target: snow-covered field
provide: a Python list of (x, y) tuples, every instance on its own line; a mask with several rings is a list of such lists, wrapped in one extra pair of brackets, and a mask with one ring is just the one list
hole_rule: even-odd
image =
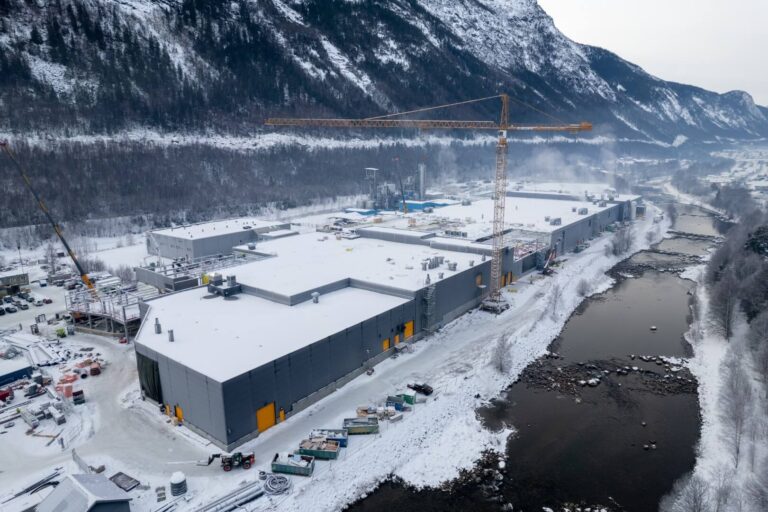
[[(531, 361), (545, 353), (549, 344), (583, 298), (576, 293), (577, 283), (584, 278), (592, 285), (591, 293), (603, 291), (613, 284), (605, 272), (619, 260), (604, 254), (605, 238), (593, 241), (592, 246), (578, 255), (569, 255), (553, 277), (526, 276), (504, 292), (512, 307), (498, 317), (473, 310), (439, 331), (414, 345), (414, 351), (379, 364), (373, 376), (362, 375), (339, 390), (240, 448), (255, 451), (258, 469), (265, 469), (276, 452), (292, 451), (313, 427), (340, 427), (343, 418), (354, 416), (356, 406), (381, 403), (387, 394), (405, 391), (406, 382), (427, 381), (437, 390), (426, 404), (419, 404), (398, 423), (385, 424), (380, 435), (353, 438), (337, 462), (319, 462), (311, 479), (293, 478), (294, 490), (287, 496), (260, 499), (247, 506), (252, 510), (275, 508), (288, 511), (335, 511), (375, 488), (377, 484), (392, 473), (417, 486), (432, 486), (457, 476), (460, 469), (471, 467), (485, 448), (502, 450), (509, 431), (491, 432), (481, 427), (474, 410), (507, 387)], [(217, 450), (183, 427), (170, 427), (153, 407), (139, 399), (132, 353), (107, 341), (88, 338), (88, 342), (99, 343), (113, 360), (110, 378), (92, 398), (99, 404), (98, 421), (91, 438), (77, 450), (91, 465), (106, 464), (108, 476), (121, 470), (154, 487), (167, 484), (172, 471), (185, 471), (193, 499), (188, 508), (223, 494), (243, 481), (257, 479), (256, 471), (224, 473), (215, 465), (200, 468), (194, 462)], [(20, 487), (47, 469), (71, 460), (64, 452), (54, 457), (26, 457), (13, 472), (0, 472), (0, 489)], [(653, 206), (644, 219), (636, 221), (634, 251), (648, 247), (646, 232), (659, 233), (653, 221)], [(502, 374), (491, 364), (498, 338), (509, 338), (508, 371)], [(154, 491), (147, 491), (133, 500), (135, 510), (150, 510), (155, 504)]]

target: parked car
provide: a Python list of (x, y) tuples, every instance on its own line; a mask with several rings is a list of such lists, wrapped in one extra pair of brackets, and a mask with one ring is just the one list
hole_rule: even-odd
[(47, 297), (43, 299), (43, 303), (45, 304), (49, 304), (53, 303), (53, 300)]
[(7, 313), (14, 313), (18, 311), (16, 307), (14, 306), (7, 306), (6, 305), (5, 310)]
[(39, 286), (42, 287), (47, 287), (48, 283), (47, 284), (47, 280), (43, 279), (39, 281)]
[(2, 307), (0, 307), (0, 316), (2, 316), (6, 314), (6, 312), (4, 308)]
[(38, 300), (35, 301), (34, 304), (36, 307), (40, 307), (44, 305), (44, 303), (43, 301), (38, 299)]
[(9, 304), (13, 302), (13, 300), (12, 296), (8, 295), (4, 297), (3, 300), (4, 303)]
[(19, 306), (20, 309), (23, 310), (27, 310), (29, 309), (29, 305), (26, 303), (20, 303)]
[(30, 295), (25, 300), (29, 303), (34, 303), (36, 299), (34, 296)]

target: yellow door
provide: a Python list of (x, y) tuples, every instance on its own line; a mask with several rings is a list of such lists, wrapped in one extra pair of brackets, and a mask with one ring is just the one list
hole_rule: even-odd
[(412, 321), (408, 321), (410, 322), (405, 323), (404, 332), (404, 338), (407, 339), (413, 336), (414, 332), (414, 322)]
[(385, 351), (389, 349), (390, 347), (390, 342), (389, 338), (385, 339), (384, 339), (382, 343), (382, 350)]
[(165, 413), (167, 416), (171, 416), (171, 407), (169, 404), (165, 404)]
[(475, 279), (476, 284), (477, 286), (481, 286), (483, 283), (483, 278), (482, 274), (478, 274)]
[(506, 274), (503, 274), (501, 278), (501, 287), (505, 287), (507, 284), (507, 278)]
[(181, 422), (183, 421), (183, 411), (181, 407), (177, 405), (175, 407), (175, 415), (177, 419)]
[(397, 345), (400, 343), (400, 335), (398, 334), (399, 335), (395, 335), (394, 340), (394, 344)]
[(275, 425), (276, 422), (275, 407), (274, 401), (261, 408), (257, 410), (256, 414), (257, 420), (257, 428), (260, 433), (266, 430)]

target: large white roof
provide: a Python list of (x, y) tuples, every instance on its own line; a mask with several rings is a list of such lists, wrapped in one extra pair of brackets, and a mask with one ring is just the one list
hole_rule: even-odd
[[(399, 297), (349, 287), (327, 294), (321, 295), (317, 304), (309, 300), (293, 306), (289, 306), (246, 294), (238, 294), (233, 301), (219, 297), (206, 299), (207, 290), (200, 288), (182, 292), (151, 301), (150, 310), (135, 342), (153, 350), (219, 382), (223, 382), (336, 333), (407, 302)], [(162, 334), (155, 334), (154, 326), (155, 318), (159, 318), (163, 330)], [(167, 329), (173, 329), (175, 342), (168, 341)], [(290, 275), (292, 270), (285, 267), (284, 272)]]
[(225, 234), (241, 232), (253, 229), (268, 229), (272, 228), (276, 229), (288, 223), (285, 221), (266, 220), (254, 218), (236, 218), (217, 221), (213, 221), (171, 228), (156, 230), (151, 233), (156, 234), (177, 237), (187, 239), (200, 239)]
[[(540, 233), (549, 233), (575, 222), (584, 219), (584, 215), (578, 215), (578, 209), (587, 207), (589, 215), (615, 206), (609, 203), (606, 207), (600, 207), (590, 202), (569, 200), (520, 197), (507, 197), (505, 203), (505, 224), (507, 229), (513, 228)], [(437, 209), (431, 214), (416, 213), (406, 216), (416, 218), (416, 228), (429, 231), (429, 222), (436, 226), (447, 221), (454, 221), (447, 229), (466, 232), (467, 238), (473, 240), (490, 236), (493, 229), (493, 201), (489, 199), (474, 200), (470, 205), (451, 205)], [(405, 217), (387, 225), (404, 228), (408, 227), (408, 221)], [(548, 216), (562, 219), (562, 225), (554, 226), (544, 219)]]
[(427, 245), (390, 242), (371, 238), (337, 239), (334, 234), (308, 233), (269, 241), (257, 242), (253, 252), (246, 246), (235, 247), (236, 251), (269, 254), (273, 257), (250, 263), (228, 270), (227, 274), (235, 274), (240, 283), (285, 295), (292, 295), (344, 279), (351, 278), (377, 284), (395, 287), (411, 292), (423, 288), (428, 274), (432, 282), (438, 279), (438, 272), (451, 273), (445, 265), (438, 269), (423, 271), (420, 264), (424, 260), (438, 255), (457, 263), (457, 271), (467, 270), (471, 260), (479, 264), (480, 256), (476, 254), (435, 249)]

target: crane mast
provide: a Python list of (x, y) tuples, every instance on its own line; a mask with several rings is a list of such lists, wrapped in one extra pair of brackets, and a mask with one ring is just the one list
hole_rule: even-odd
[[(585, 122), (573, 124), (533, 125), (509, 124), (509, 94), (500, 95), (464, 101), (455, 103), (362, 119), (282, 118), (271, 118), (266, 120), (265, 124), (271, 126), (307, 127), (356, 128), (387, 128), (493, 130), (497, 131), (496, 160), (493, 197), (494, 205), (492, 243), (491, 273), (489, 293), (482, 307), (486, 310), (499, 313), (508, 307), (503, 299), (501, 292), (505, 223), (505, 207), (507, 180), (507, 162), (508, 146), (507, 135), (509, 131), (562, 132), (576, 133), (593, 129), (591, 123)], [(398, 116), (446, 108), (488, 100), (489, 99), (501, 99), (501, 112), (499, 122), (484, 120), (446, 120), (392, 119)]]
[(84, 285), (93, 293), (95, 293), (95, 288), (87, 273), (84, 269), (66, 240), (59, 225), (54, 219), (45, 203), (32, 185), (31, 181), (22, 166), (14, 155), (6, 141), (0, 141), (0, 146), (13, 163), (18, 173), (28, 190), (33, 196), (63, 245), (76, 268)]

